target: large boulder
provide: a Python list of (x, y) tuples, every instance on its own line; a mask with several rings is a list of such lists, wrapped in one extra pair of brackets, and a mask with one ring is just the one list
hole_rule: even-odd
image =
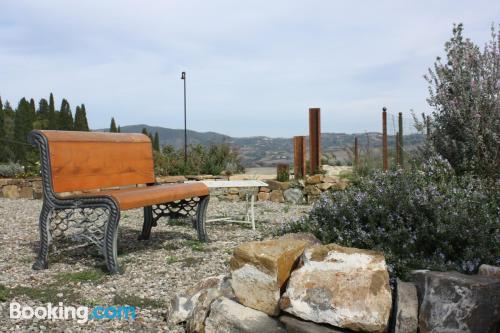
[(212, 302), (216, 299), (222, 295), (219, 289), (211, 288), (202, 290), (192, 310), (186, 320), (186, 333), (201, 333), (205, 332), (205, 320), (209, 313)]
[(297, 188), (292, 188), (285, 190), (283, 193), (285, 201), (290, 203), (297, 204), (303, 204), (304, 202), (304, 196), (301, 189)]
[(398, 279), (397, 282), (397, 293), (395, 315), (396, 313), (394, 333), (416, 333), (418, 328), (418, 299), (416, 285), (410, 282), (404, 282)]
[(483, 264), (479, 267), (478, 272), (478, 274), (484, 276), (488, 276), (493, 277), (500, 278), (500, 267), (489, 265)]
[(200, 297), (207, 289), (214, 289), (217, 293), (217, 297), (221, 295), (230, 298), (234, 298), (234, 294), (232, 290), (230, 279), (228, 276), (222, 275), (209, 277), (202, 280), (192, 287), (177, 295), (171, 300), (169, 308), (167, 312), (167, 322), (174, 325), (186, 321), (192, 315), (193, 311), (197, 305)]
[(283, 193), (281, 190), (273, 190), (270, 195), (270, 200), (273, 202), (279, 203), (283, 203), (284, 202), (284, 198)]
[(343, 247), (333, 244), (316, 246), (306, 249), (301, 259), (301, 266), (292, 272), (285, 292), (280, 301), (281, 309), (303, 319), (358, 331), (371, 332), (385, 332), (388, 327), (388, 322), (391, 310), (392, 300), (386, 263), (384, 257), (381, 253), (373, 251)]
[(205, 333), (287, 333), (278, 320), (271, 317), (264, 313), (244, 306), (227, 298), (221, 297), (212, 302), (209, 315), (205, 321)]
[(279, 308), (280, 292), (285, 283), (288, 279), (291, 271), (295, 266), (298, 260), (305, 248), (318, 242), (314, 236), (305, 234), (290, 234), (279, 238), (270, 240), (250, 242), (242, 244), (235, 249), (233, 256), (230, 262), (230, 267), (232, 279), (232, 287), (239, 302), (244, 305), (271, 315), (279, 315)]
[(430, 332), (471, 332), (478, 333), (500, 332), (500, 279), (477, 275), (466, 275), (455, 272), (418, 271), (413, 274), (419, 293), (419, 332), (423, 333)]
[(287, 315), (283, 315), (278, 318), (285, 326), (288, 333), (336, 333), (353, 332), (339, 328), (330, 327), (315, 323), (298, 319), (292, 316)]

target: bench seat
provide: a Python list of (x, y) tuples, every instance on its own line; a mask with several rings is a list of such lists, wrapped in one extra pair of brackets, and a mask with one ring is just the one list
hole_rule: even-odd
[[(98, 196), (111, 196), (117, 203), (121, 211), (149, 206), (162, 204), (168, 202), (172, 202), (193, 197), (203, 197), (209, 195), (208, 187), (202, 183), (188, 183), (184, 184), (166, 184), (135, 188), (118, 189), (116, 190), (94, 191), (86, 192), (82, 195)], [(75, 198), (82, 196), (81, 194), (80, 195), (70, 197)]]

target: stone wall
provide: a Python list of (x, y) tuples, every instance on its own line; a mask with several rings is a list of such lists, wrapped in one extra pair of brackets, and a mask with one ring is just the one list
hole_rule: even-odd
[(42, 198), (42, 182), (40, 178), (32, 178), (28, 179), (0, 179), (0, 197), (15, 199), (19, 198), (34, 199), (38, 199)]
[[(318, 174), (308, 177), (304, 180), (281, 182), (274, 180), (264, 180), (268, 185), (267, 187), (251, 188), (227, 188), (211, 189), (212, 200), (229, 201), (234, 202), (244, 200), (250, 195), (255, 195), (257, 201), (269, 201), (281, 203), (287, 202), (294, 204), (302, 204), (311, 203), (318, 199), (322, 192), (332, 189), (345, 189), (348, 184), (347, 181), (336, 176), (326, 176)], [(34, 199), (42, 199), (42, 183), (40, 178), (31, 178), (29, 179), (0, 179), (0, 197), (15, 199), (19, 198)], [(228, 180), (228, 177), (207, 175), (199, 176), (175, 176), (157, 177), (157, 183), (182, 183), (188, 180)]]

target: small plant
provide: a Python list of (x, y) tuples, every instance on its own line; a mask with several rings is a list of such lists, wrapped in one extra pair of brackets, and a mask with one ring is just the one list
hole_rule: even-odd
[(24, 167), (17, 163), (13, 163), (11, 162), (7, 164), (0, 164), (0, 177), (9, 178), (14, 178), (24, 173)]
[(205, 250), (204, 244), (201, 242), (197, 240), (186, 240), (185, 243), (185, 245), (189, 247), (192, 251), (196, 251), (201, 252)]

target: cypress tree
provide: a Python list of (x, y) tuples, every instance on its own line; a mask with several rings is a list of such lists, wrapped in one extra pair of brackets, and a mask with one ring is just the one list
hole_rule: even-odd
[(47, 129), (49, 125), (49, 104), (47, 100), (43, 98), (39, 100), (39, 106), (36, 117), (36, 125), (33, 126), (36, 128), (43, 129)]
[(117, 132), (120, 133), (121, 133), (121, 126), (119, 125), (117, 129)]
[(0, 96), (0, 161), (5, 162), (7, 158), (7, 155), (5, 151), (7, 146), (7, 142), (2, 141), (6, 139), (5, 126), (5, 113), (3, 109), (3, 104)]
[(85, 107), (83, 103), (80, 108), (80, 106), (76, 106), (75, 117), (74, 126), (74, 130), (79, 131), (89, 131), (88, 123), (87, 121)]
[(48, 122), (48, 129), (49, 129), (53, 130), (58, 129), (57, 118), (55, 107), (54, 98), (52, 93), (50, 93), (49, 103)]
[(61, 108), (59, 116), (59, 129), (64, 130), (73, 130), (73, 118), (69, 103), (66, 99), (62, 100)]
[(142, 130), (142, 134), (144, 134), (148, 136), (149, 136), (149, 134), (146, 128), (143, 128)]
[(112, 117), (110, 126), (110, 130), (109, 131), (113, 133), (117, 133), (117, 128), (114, 117)]
[(33, 124), (31, 114), (31, 107), (29, 102), (24, 98), (22, 98), (15, 113), (14, 136), (14, 140), (17, 141), (14, 147), (14, 154), (17, 161), (24, 162), (26, 154), (26, 147), (23, 143), (27, 143), (27, 136), (29, 132), (33, 129)]
[(160, 144), (158, 132), (155, 132), (153, 144), (153, 149), (156, 151), (160, 151)]

